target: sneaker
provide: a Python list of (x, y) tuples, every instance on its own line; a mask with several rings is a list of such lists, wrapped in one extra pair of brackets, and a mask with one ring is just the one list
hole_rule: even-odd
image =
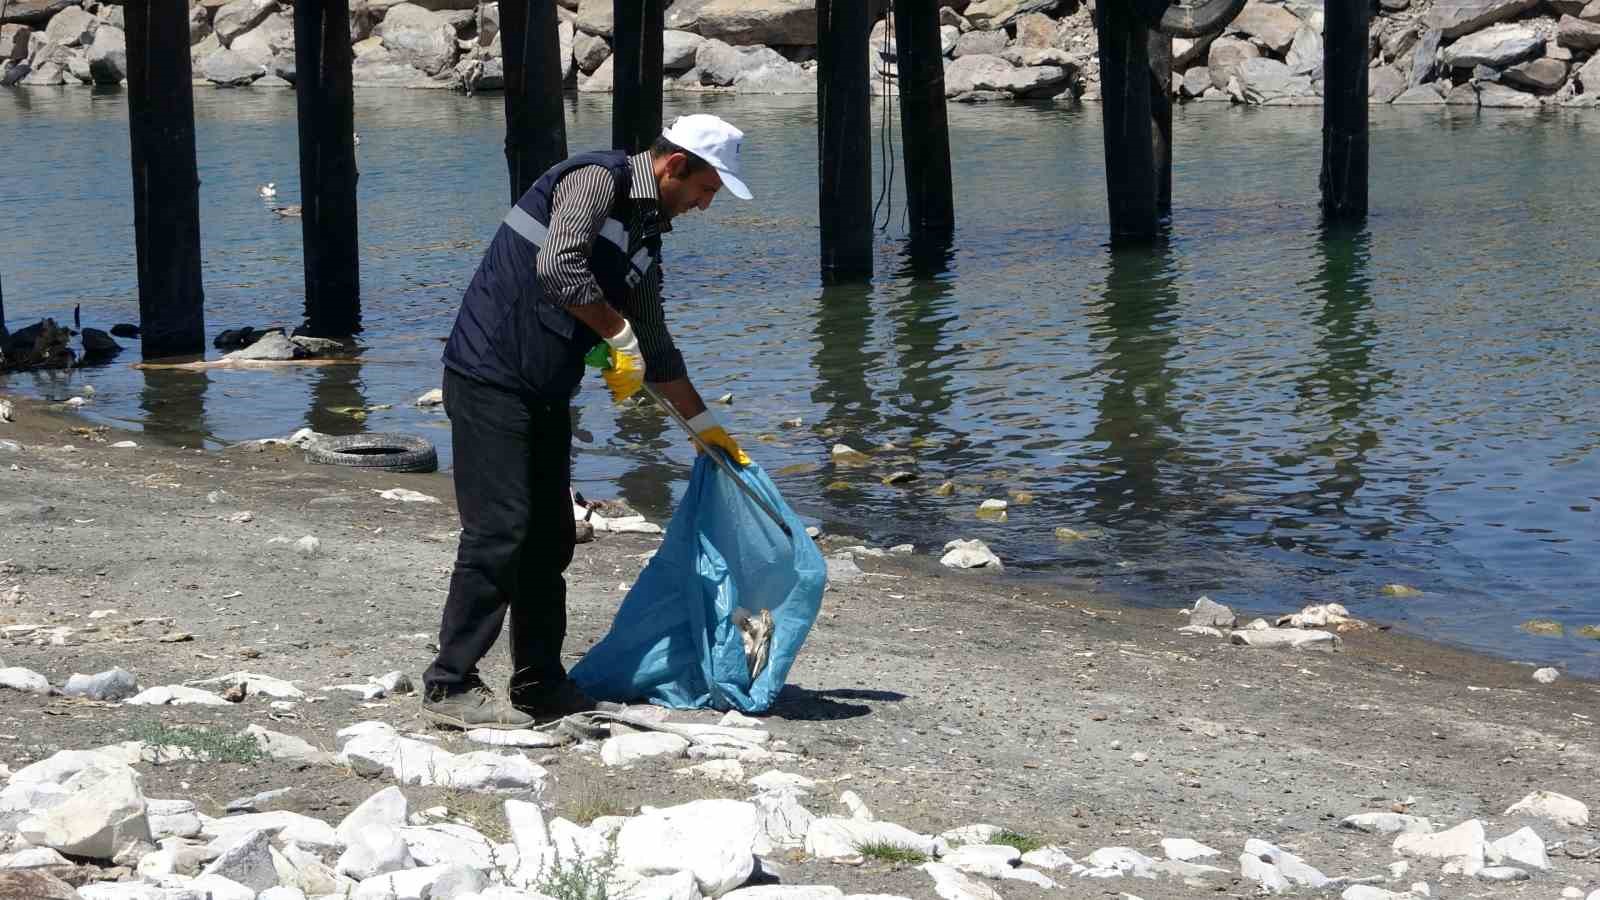
[(426, 691), (421, 705), (424, 717), (437, 724), (465, 730), (477, 728), (504, 729), (526, 729), (534, 724), (534, 720), (507, 701), (498, 697), (486, 686), (480, 684), (454, 693)]
[(538, 720), (550, 720), (578, 713), (593, 711), (602, 706), (569, 678), (553, 684), (533, 684), (521, 686), (511, 692), (516, 709)]

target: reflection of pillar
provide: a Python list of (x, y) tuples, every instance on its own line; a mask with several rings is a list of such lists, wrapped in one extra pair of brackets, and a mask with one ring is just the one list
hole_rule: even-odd
[(1150, 250), (1132, 248), (1116, 251), (1110, 257), (1103, 300), (1097, 305), (1093, 335), (1104, 342), (1103, 359), (1096, 368), (1096, 376), (1104, 382), (1092, 439), (1102, 445), (1099, 451), (1102, 473), (1092, 485), (1095, 502), (1105, 520), (1149, 519), (1163, 514), (1163, 464), (1178, 444), (1174, 436), (1180, 425), (1180, 414), (1168, 404), (1176, 382), (1167, 362), (1178, 341), (1172, 309), (1178, 299), (1166, 247)]
[(206, 372), (177, 369), (146, 369), (141, 371), (144, 379), (139, 398), (146, 432), (156, 439), (189, 448), (201, 448), (213, 437), (205, 415), (205, 394), (210, 382)]
[(1371, 315), (1368, 266), (1370, 236), (1364, 231), (1326, 228), (1319, 246), (1322, 258), (1314, 283), (1324, 302), (1315, 320), (1320, 362), (1298, 381), (1297, 390), (1306, 407), (1327, 413), (1328, 431), (1316, 430), (1316, 455), (1328, 456), (1332, 469), (1319, 480), (1319, 497), (1336, 497), (1340, 511), (1364, 485), (1362, 467), (1367, 453), (1378, 444), (1378, 433), (1361, 418), (1380, 386), (1390, 381), (1390, 370), (1374, 368), (1372, 356), (1378, 336), (1378, 327)]
[(354, 434), (364, 431), (361, 421), (346, 412), (334, 412), (335, 408), (364, 408), (367, 402), (362, 389), (360, 364), (336, 364), (318, 367), (311, 391), (307, 422), (314, 431), (327, 434)]
[(891, 315), (895, 330), (895, 345), (900, 381), (893, 401), (901, 410), (892, 424), (908, 426), (914, 437), (928, 436), (938, 427), (938, 417), (951, 407), (948, 370), (956, 364), (941, 348), (945, 326), (959, 317), (952, 309), (952, 284), (949, 278), (939, 277), (946, 271), (951, 254), (950, 243), (946, 241), (941, 255), (925, 242), (909, 250), (905, 265), (898, 275), (912, 279), (905, 294), (896, 300)]
[(819, 426), (831, 426), (838, 430), (840, 439), (847, 438), (847, 433), (864, 434), (876, 426), (877, 405), (868, 386), (867, 374), (874, 357), (866, 350), (872, 323), (871, 289), (864, 284), (825, 286), (816, 306), (815, 340), (817, 349), (812, 363), (818, 380), (811, 399), (828, 407), (825, 420)]

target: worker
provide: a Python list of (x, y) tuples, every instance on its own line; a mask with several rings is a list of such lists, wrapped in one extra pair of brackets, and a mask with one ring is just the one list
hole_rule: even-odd
[[(616, 403), (638, 392), (646, 380), (687, 419), (699, 438), (744, 466), (750, 459), (706, 408), (666, 327), (662, 304), (661, 237), (681, 215), (709, 208), (721, 187), (744, 200), (752, 196), (740, 176), (741, 130), (711, 114), (678, 117), (646, 151), (631, 155), (620, 150), (579, 154), (547, 170), (506, 214), (467, 289), (443, 355), (445, 408), (451, 422), (455, 488), (462, 530), (441, 623), (438, 654), (424, 675), (423, 714), (434, 723), (459, 728), (517, 728), (596, 707), (567, 676), (560, 657), (566, 629), (566, 569), (572, 558), (576, 536), (570, 490), (571, 428), (569, 405), (583, 375), (585, 355), (605, 342), (609, 364), (603, 375)], [(477, 666), (495, 643), (509, 609), (512, 673), (506, 698), (497, 695), (482, 681)]]

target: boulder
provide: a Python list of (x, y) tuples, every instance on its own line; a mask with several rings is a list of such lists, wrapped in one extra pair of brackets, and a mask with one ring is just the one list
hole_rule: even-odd
[(235, 37), (229, 45), (230, 50), (253, 63), (269, 70), (273, 67), (275, 57), (282, 55), (293, 56), (294, 42), (294, 28), (292, 15), (285, 13), (276, 13), (265, 18), (257, 26)]
[(576, 28), (583, 33), (608, 38), (614, 33), (614, 0), (580, 0), (577, 9)]
[(1308, 26), (1303, 26), (1297, 31), (1284, 60), (1293, 74), (1318, 78), (1322, 76), (1325, 52), (1323, 40), (1319, 33)]
[(710, 0), (698, 10), (698, 33), (709, 38), (716, 38), (734, 45), (814, 45), (817, 41), (817, 21), (815, 0)]
[(1445, 96), (1445, 104), (1451, 106), (1471, 106), (1476, 107), (1478, 103), (1478, 96), (1475, 86), (1470, 83), (1464, 83), (1450, 88)]
[(1402, 833), (1393, 841), (1392, 848), (1396, 854), (1417, 858), (1453, 861), (1464, 861), (1473, 872), (1482, 867), (1486, 852), (1485, 836), (1482, 823), (1474, 818), (1446, 831), (1429, 834), (1423, 833)]
[(1204, 66), (1195, 66), (1184, 72), (1180, 88), (1181, 95), (1185, 98), (1192, 99), (1200, 97), (1208, 89), (1213, 87), (1211, 76), (1208, 68)]
[(732, 800), (701, 800), (648, 813), (628, 819), (616, 836), (616, 861), (619, 866), (642, 875), (670, 875), (682, 871), (692, 872), (702, 895), (717, 898), (747, 881), (756, 866), (754, 852), (759, 831), (759, 813), (754, 805)]
[(1233, 610), (1225, 605), (1217, 603), (1204, 595), (1197, 599), (1188, 617), (1189, 625), (1208, 626), (1218, 628), (1232, 628), (1237, 621), (1237, 617)]
[(919, 834), (895, 823), (851, 818), (825, 817), (814, 819), (808, 826), (804, 841), (804, 850), (807, 855), (820, 859), (842, 858), (855, 855), (860, 844), (883, 843), (905, 848), (932, 857), (938, 843), (934, 838)]
[(48, 695), (52, 691), (47, 677), (35, 671), (22, 667), (6, 667), (0, 669), (0, 688), (7, 688), (21, 692)]
[(780, 53), (767, 47), (735, 47), (717, 39), (706, 39), (696, 49), (695, 66), (699, 71), (702, 84), (731, 86), (743, 76), (765, 66), (775, 66), (789, 62)]
[(1597, 54), (1578, 70), (1577, 79), (1580, 84), (1585, 95), (1600, 95), (1600, 54)]
[(1260, 57), (1260, 50), (1249, 42), (1236, 37), (1222, 36), (1213, 41), (1208, 52), (1207, 67), (1214, 87), (1225, 90), (1230, 79), (1236, 76), (1240, 65), (1246, 60)]
[(592, 74), (587, 76), (580, 75), (577, 87), (580, 92), (606, 93), (613, 91), (614, 81), (614, 59), (608, 56)]
[(336, 836), (344, 843), (350, 843), (361, 830), (373, 826), (398, 828), (407, 825), (407, 799), (397, 786), (389, 786), (371, 795), (347, 815), (336, 828)]
[(686, 71), (696, 66), (696, 55), (699, 45), (704, 42), (704, 38), (691, 32), (676, 30), (668, 30), (663, 33), (663, 71), (673, 73)]
[(278, 877), (270, 847), (271, 832), (256, 830), (241, 834), (219, 853), (217, 857), (202, 870), (201, 876), (217, 876), (245, 886), (255, 891), (263, 891), (278, 885)]
[(1436, 71), (1438, 54), (1443, 33), (1435, 29), (1425, 31), (1411, 51), (1411, 69), (1408, 79), (1409, 86), (1413, 87), (1432, 81)]
[(1250, 0), (1230, 25), (1231, 29), (1255, 38), (1275, 54), (1281, 54), (1288, 50), (1302, 26), (1301, 20), (1282, 6), (1255, 0)]
[(53, 17), (44, 31), (43, 38), (45, 42), (65, 47), (73, 47), (88, 46), (100, 24), (99, 20), (79, 6), (69, 6)]
[(977, 29), (1002, 29), (1025, 14), (1039, 12), (1049, 12), (1061, 5), (1061, 0), (974, 0), (961, 14)]
[(1571, 828), (1586, 828), (1589, 823), (1589, 812), (1586, 804), (1566, 795), (1547, 791), (1535, 791), (1505, 810), (1505, 816), (1523, 815), (1541, 819)]
[[(1427, 818), (1389, 812), (1371, 812), (1357, 814), (1346, 817), (1339, 823), (1341, 827), (1361, 832), (1382, 834), (1399, 833), (1411, 833), (1428, 834), (1433, 832), (1432, 822)], [(1442, 101), (1435, 92), (1435, 99)]]
[(1489, 844), (1486, 850), (1486, 861), (1493, 864), (1514, 864), (1522, 867), (1543, 870), (1550, 869), (1550, 864), (1545, 843), (1532, 828), (1524, 827)]
[(761, 816), (761, 832), (773, 847), (796, 848), (803, 846), (806, 835), (815, 817), (799, 800), (801, 793), (798, 789), (765, 790), (752, 799)]
[(1500, 69), (1542, 53), (1544, 41), (1535, 28), (1524, 24), (1500, 24), (1464, 37), (1444, 49), (1440, 60), (1445, 66), (1458, 69), (1470, 69), (1479, 65)]
[[(214, 693), (182, 685), (168, 685), (148, 688), (125, 701), (129, 705), (151, 705), (155, 706), (174, 705), (229, 705), (228, 701)], [(224, 49), (218, 52), (228, 52)]]
[(21, 821), (16, 830), (31, 844), (48, 847), (69, 855), (107, 861), (133, 846), (152, 842), (146, 813), (146, 804), (135, 773), (124, 766), (119, 768), (87, 768), (72, 776), (63, 786), (69, 793), (68, 798), (59, 804)]
[[(1003, 569), (1003, 564), (999, 557), (981, 540), (954, 540), (945, 545), (945, 552), (940, 561), (946, 567), (966, 569), (977, 568)], [(947, 79), (947, 95), (949, 92), (949, 83)]]
[(927, 862), (918, 867), (932, 877), (935, 882), (934, 893), (939, 897), (949, 900), (1001, 900), (1000, 895), (986, 885), (973, 879), (951, 866), (935, 862)]
[[(200, 74), (207, 80), (221, 87), (236, 87), (247, 86), (266, 74), (265, 68), (258, 65), (224, 47), (220, 47), (204, 59), (200, 67)], [(247, 348), (236, 353), (248, 353), (254, 348)], [(271, 358), (261, 356), (237, 358)]]
[(984, 55), (969, 55), (955, 60), (946, 68), (945, 77), (946, 96), (955, 96), (971, 92), (994, 91), (1021, 97), (1051, 96), (1066, 89), (1071, 75), (1071, 70), (1058, 66), (1014, 66), (1001, 57)]
[(1338, 636), (1331, 632), (1290, 628), (1269, 628), (1255, 630), (1237, 630), (1230, 633), (1230, 643), (1237, 645), (1272, 649), (1285, 648), (1333, 651), (1340, 643)]
[(0, 11), (0, 24), (22, 24), (41, 29), (47, 24), (51, 17), (70, 6), (78, 5), (78, 0), (9, 0)]
[(1566, 62), (1547, 58), (1541, 58), (1510, 67), (1502, 73), (1502, 80), (1512, 86), (1537, 93), (1544, 94), (1552, 93), (1559, 89), (1566, 83), (1570, 68)]
[(83, 900), (82, 896), (68, 883), (47, 872), (37, 870), (0, 868), (0, 900)]
[(574, 63), (580, 71), (587, 75), (592, 75), (612, 54), (611, 48), (605, 38), (590, 34), (581, 34), (576, 37), (573, 44), (573, 55)]
[(657, 757), (679, 758), (685, 755), (690, 741), (677, 735), (655, 732), (642, 732), (630, 734), (622, 734), (606, 739), (601, 746), (601, 758), (606, 766), (627, 765), (640, 760)]
[(374, 47), (370, 46), (363, 51), (359, 51), (352, 67), (353, 83), (358, 86), (374, 86), (415, 88), (448, 87), (444, 81), (431, 78), (398, 57), (380, 44)]
[(212, 29), (224, 47), (229, 46), (234, 38), (249, 31), (278, 9), (277, 0), (233, 0), (217, 10), (212, 22)]
[(1409, 88), (1392, 101), (1392, 105), (1401, 106), (1421, 106), (1444, 105), (1445, 101), (1438, 91), (1433, 85), (1424, 84)]
[(1008, 35), (1004, 30), (973, 30), (963, 34), (958, 38), (950, 55), (955, 58), (971, 55), (998, 55), (1007, 47)]
[(1537, 6), (1540, 0), (1438, 0), (1422, 19), (1422, 24), (1427, 28), (1441, 30), (1445, 39), (1453, 39), (1469, 34), (1494, 23), (1518, 17)]
[(488, 885), (488, 879), (482, 871), (461, 865), (443, 864), (397, 871), (360, 882), (349, 896), (349, 900), (444, 900), (476, 894)]
[(1478, 84), (1478, 105), (1485, 108), (1502, 108), (1539, 109), (1541, 104), (1537, 96), (1506, 85), (1491, 83)]
[(28, 58), (30, 41), (32, 30), (29, 26), (16, 24), (0, 25), (0, 61), (21, 61)]
[(1600, 21), (1593, 21), (1570, 16), (1563, 16), (1558, 23), (1557, 38), (1558, 45), (1577, 51), (1587, 51), (1600, 50)]
[(132, 674), (117, 667), (94, 675), (75, 674), (69, 677), (61, 692), (68, 696), (75, 696), (98, 701), (119, 701), (135, 695), (138, 691), (136, 679)]
[[(563, 22), (558, 25), (558, 52), (561, 62), (562, 81), (565, 85), (573, 76), (576, 70), (574, 55), (574, 48), (577, 36), (576, 27), (570, 22)], [(500, 43), (497, 35), (493, 49), (493, 55), (501, 57)]]
[(1057, 21), (1040, 13), (1027, 13), (1018, 17), (1014, 24), (1015, 36), (1012, 46), (1041, 49), (1055, 47), (1058, 33)]
[(408, 64), (430, 76), (438, 75), (453, 66), (458, 48), (455, 30), (443, 16), (413, 3), (400, 3), (390, 9), (383, 20), (374, 30), (374, 36), (381, 39), (384, 47), (393, 54), (393, 60)]
[(701, 8), (707, 4), (710, 0), (676, 0), (667, 7), (665, 17), (665, 28), (669, 30), (684, 30), (698, 33), (699, 16)]
[(346, 875), (360, 881), (415, 866), (408, 847), (397, 828), (380, 826), (368, 826), (360, 829), (336, 863), (335, 870), (338, 874)]
[(1391, 102), (1406, 90), (1408, 81), (1392, 66), (1381, 66), (1369, 72), (1369, 100), (1373, 103), (1383, 104)]

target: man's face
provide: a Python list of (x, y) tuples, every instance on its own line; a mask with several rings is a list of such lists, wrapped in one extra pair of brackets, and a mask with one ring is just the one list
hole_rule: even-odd
[(693, 174), (689, 174), (690, 162), (686, 154), (674, 153), (665, 159), (665, 170), (658, 179), (658, 195), (663, 212), (671, 219), (695, 209), (707, 209), (722, 186), (721, 178), (714, 168), (707, 166), (698, 168)]

